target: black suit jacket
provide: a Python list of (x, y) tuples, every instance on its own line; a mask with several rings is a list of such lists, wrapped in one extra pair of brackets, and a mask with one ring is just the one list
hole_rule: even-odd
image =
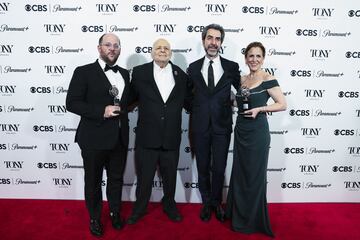
[(150, 62), (133, 68), (131, 84), (131, 102), (136, 101), (138, 106), (138, 119), (136, 131), (136, 146), (140, 146), (146, 148), (153, 148), (176, 149), (180, 147), (181, 135), (182, 109), (189, 96), (190, 92), (188, 88), (188, 78), (185, 72), (175, 65), (170, 62), (168, 63), (172, 65), (172, 70), (175, 82), (175, 85), (170, 94), (166, 102), (164, 102), (155, 81), (154, 77), (153, 66), (154, 62)]
[(204, 57), (188, 65), (188, 70), (189, 78), (192, 85), (194, 97), (193, 97), (191, 114), (191, 131), (195, 133), (202, 133), (210, 130), (217, 134), (227, 134), (232, 132), (232, 103), (230, 98), (231, 86), (232, 84), (238, 90), (240, 79), (239, 65), (235, 62), (220, 57), (221, 64), (224, 72), (219, 81), (212, 92), (211, 92), (206, 83), (201, 72), (201, 69), (204, 61)]
[[(128, 147), (129, 131), (127, 105), (129, 90), (129, 73), (126, 69), (120, 68), (120, 72), (125, 82), (124, 90), (121, 98), (120, 105), (122, 112), (118, 117), (108, 118), (103, 117), (106, 105), (113, 105), (113, 98), (109, 93), (111, 85), (99, 63), (96, 61), (94, 63), (78, 67), (75, 70), (70, 83), (66, 99), (66, 104), (67, 110), (76, 114), (81, 117), (76, 133), (75, 140), (79, 145), (81, 149), (96, 149), (100, 150), (111, 149), (116, 145), (120, 136), (124, 145)], [(121, 123), (121, 128), (119, 128), (119, 119)]]

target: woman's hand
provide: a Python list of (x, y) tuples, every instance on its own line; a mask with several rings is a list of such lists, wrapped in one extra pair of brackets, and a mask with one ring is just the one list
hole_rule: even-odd
[(246, 117), (250, 117), (254, 119), (255, 119), (259, 112), (260, 113), (263, 109), (265, 107), (259, 107), (255, 108), (248, 110), (243, 113), (245, 113), (244, 116)]

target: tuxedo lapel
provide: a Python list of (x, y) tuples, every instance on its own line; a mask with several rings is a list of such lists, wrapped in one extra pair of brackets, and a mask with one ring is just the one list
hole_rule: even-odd
[(97, 60), (94, 64), (94, 80), (95, 84), (101, 88), (105, 87), (105, 88), (109, 90), (111, 88), (111, 84), (107, 77), (106, 76), (103, 70)]

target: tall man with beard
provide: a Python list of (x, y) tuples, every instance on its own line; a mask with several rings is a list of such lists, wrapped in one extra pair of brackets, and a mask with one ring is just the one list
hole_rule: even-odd
[(212, 24), (205, 27), (202, 33), (202, 42), (206, 55), (200, 59), (190, 64), (188, 68), (189, 79), (193, 86), (193, 95), (191, 121), (191, 131), (192, 143), (197, 163), (199, 189), (201, 195), (203, 206), (200, 213), (201, 220), (205, 221), (209, 221), (211, 217), (211, 212), (214, 211), (217, 219), (222, 222), (224, 221), (224, 211), (221, 205), (222, 201), (222, 193), (224, 182), (224, 177), (230, 140), (232, 129), (232, 114), (231, 85), (238, 89), (240, 79), (239, 64), (219, 56), (219, 51), (224, 40), (225, 33), (223, 28), (220, 25)]
[(124, 224), (120, 217), (120, 207), (122, 194), (123, 174), (127, 156), (129, 132), (127, 106), (127, 98), (129, 90), (129, 72), (125, 69), (115, 65), (120, 54), (121, 48), (119, 39), (116, 35), (109, 33), (101, 36), (97, 47), (99, 54), (99, 58), (93, 63), (75, 68), (68, 90), (66, 101), (67, 110), (76, 114), (81, 117), (76, 133), (75, 140), (80, 146), (83, 160), (85, 176), (84, 175), (85, 185), (85, 201), (90, 217), (90, 231), (94, 236), (99, 236), (103, 235), (103, 230), (101, 222), (102, 198), (102, 180), (103, 170), (105, 167), (107, 178), (106, 189), (106, 193), (109, 205), (112, 226), (116, 229), (121, 229)]

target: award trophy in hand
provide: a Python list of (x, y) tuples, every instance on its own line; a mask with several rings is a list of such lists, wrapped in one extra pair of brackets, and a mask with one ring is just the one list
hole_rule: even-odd
[(243, 115), (251, 115), (251, 113), (243, 113), (246, 111), (250, 109), (250, 101), (249, 96), (251, 95), (250, 90), (249, 88), (245, 87), (241, 87), (240, 92), (242, 103), (242, 104), (239, 115), (240, 114)]
[[(119, 91), (115, 85), (112, 85), (110, 89), (109, 88), (109, 93), (113, 98), (113, 105), (116, 106), (120, 106), (120, 100), (118, 94), (119, 96)], [(116, 114), (120, 114), (120, 112), (121, 111), (117, 110), (112, 113)]]

